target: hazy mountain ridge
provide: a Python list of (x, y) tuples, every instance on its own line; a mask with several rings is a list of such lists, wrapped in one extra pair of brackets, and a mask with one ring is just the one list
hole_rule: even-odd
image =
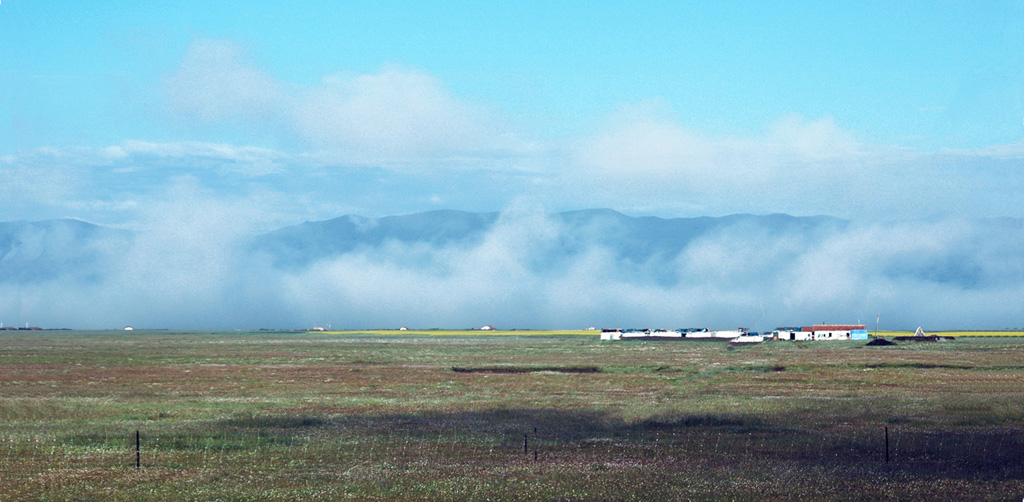
[(450, 210), (441, 210), (422, 213), (376, 218), (348, 215), (328, 220), (309, 222), (283, 228), (255, 237), (251, 249), (269, 254), (277, 265), (300, 266), (363, 248), (379, 246), (390, 241), (408, 244), (421, 243), (435, 246), (460, 245), (470, 245), (477, 243), (498, 218), (499, 213), (473, 213)]
[(799, 217), (782, 214), (687, 218), (630, 217), (606, 208), (549, 214), (527, 209), (493, 213), (441, 211), (375, 218), (349, 216), (300, 224), (253, 236), (195, 219), (163, 219), (133, 232), (72, 220), (0, 223), (0, 322), (58, 326), (150, 325), (188, 328), (289, 327), (328, 323), (352, 327), (497, 325), (518, 327), (738, 325), (761, 328), (818, 321), (855, 322), (879, 315), (908, 330), (928, 319), (948, 327), (997, 328), (1019, 325), (1024, 303), (1024, 219), (1005, 218), (864, 224), (823, 216)]
[[(734, 246), (790, 246), (789, 251), (776, 249), (774, 257), (784, 261), (850, 228), (849, 221), (825, 216), (800, 217), (783, 214), (682, 218), (632, 217), (607, 208), (545, 214), (542, 221), (520, 222), (523, 243), (532, 246), (528, 264), (535, 270), (553, 269), (592, 249), (602, 249), (621, 263), (623, 275), (638, 274), (634, 279), (668, 285), (684, 278), (674, 275), (672, 261), (694, 245), (726, 234)], [(509, 218), (499, 212), (479, 213), (449, 210), (370, 218), (353, 215), (283, 227), (248, 239), (243, 250), (269, 256), (274, 266), (298, 270), (319, 262), (352, 253), (370, 253), (385, 246), (402, 245), (409, 255), (427, 254), (436, 249), (468, 249), (478, 245)], [(133, 244), (134, 233), (71, 219), (30, 222), (0, 222), (0, 282), (20, 283), (60, 279), (99, 280)], [(993, 274), (976, 262), (962, 260), (943, 245), (899, 257), (881, 265), (884, 276), (909, 277), (928, 282), (949, 283), (968, 288), (984, 283), (1003, 283), (1024, 280), (1017, 253), (1024, 245), (1024, 220), (1012, 218), (975, 219), (961, 246), (969, 246), (991, 263), (1003, 264), (1002, 274)], [(630, 271), (631, 264), (655, 265), (643, 273)], [(856, 242), (858, 246), (879, 246), (886, 242)], [(1001, 235), (1011, 243), (991, 241), (992, 235)], [(537, 226), (547, 228), (529, 235)], [(419, 259), (421, 265), (430, 259)]]
[[(628, 264), (672, 260), (694, 242), (727, 229), (741, 228), (752, 235), (817, 240), (846, 227), (847, 221), (829, 217), (797, 217), (781, 214), (686, 218), (631, 217), (609, 209), (594, 209), (547, 214), (542, 225), (555, 225), (543, 238), (532, 237), (531, 266), (537, 269), (556, 267), (564, 261), (593, 248), (603, 248)], [(469, 248), (477, 246), (501, 224), (502, 214), (441, 210), (419, 213), (371, 218), (354, 215), (284, 227), (251, 238), (244, 249), (269, 256), (275, 266), (295, 269), (354, 252), (368, 252), (380, 247), (398, 244), (411, 249)], [(17, 283), (65, 279), (80, 280), (97, 280), (116, 267), (134, 241), (135, 233), (72, 219), (59, 219), (31, 222), (0, 222), (0, 281)], [(652, 275), (663, 283), (672, 276), (668, 271)]]
[(1014, 287), (1024, 283), (1024, 219), (1018, 218), (1001, 217), (997, 218), (983, 218), (960, 222), (956, 227), (957, 232), (942, 238), (923, 240), (919, 252), (897, 257), (889, 262), (882, 271), (886, 276), (896, 278), (910, 278), (926, 283), (954, 285), (965, 290), (988, 287)]
[(108, 266), (127, 250), (132, 241), (132, 232), (105, 227), (74, 219), (56, 219), (32, 222), (0, 222), (0, 282), (11, 282), (22, 283), (63, 278), (71, 278), (81, 280), (99, 280)]
[[(617, 257), (635, 262), (645, 262), (655, 257), (671, 259), (696, 240), (727, 228), (743, 227), (754, 233), (798, 236), (811, 239), (845, 228), (847, 221), (823, 216), (801, 217), (779, 214), (762, 216), (748, 215), (688, 218), (631, 217), (609, 209), (592, 209), (549, 214), (547, 218), (557, 226), (556, 235), (545, 247), (544, 258), (557, 261), (561, 256), (571, 256), (595, 246), (611, 249)], [(389, 243), (468, 246), (478, 245), (484, 237), (499, 224), (500, 213), (474, 213), (446, 210), (378, 218), (347, 216), (283, 228), (254, 238), (253, 249), (272, 255), (276, 264), (289, 266), (304, 265), (333, 256)]]

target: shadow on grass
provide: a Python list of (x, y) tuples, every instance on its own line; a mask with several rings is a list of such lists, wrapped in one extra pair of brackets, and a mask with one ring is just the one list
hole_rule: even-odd
[[(510, 459), (522, 459), (524, 435), (530, 448), (566, 462), (617, 462), (662, 459), (685, 463), (686, 468), (721, 470), (737, 466), (757, 472), (771, 469), (846, 472), (856, 476), (893, 474), (931, 479), (951, 478), (1024, 481), (1024, 435), (1022, 429), (1003, 425), (953, 427), (939, 432), (908, 424), (889, 423), (889, 463), (885, 462), (884, 424), (854, 427), (848, 424), (808, 427), (805, 418), (718, 413), (663, 414), (633, 421), (599, 410), (566, 410), (523, 407), (451, 412), (433, 411), (385, 414), (238, 414), (225, 419), (162, 429), (153, 427), (142, 432), (145, 450), (241, 452), (316, 446), (369, 451), (391, 461), (388, 451), (416, 451), (417, 444), (436, 454), (438, 444), (454, 445), (451, 451), (468, 451)], [(62, 438), (66, 444), (90, 448), (121, 449), (134, 447), (134, 434), (76, 434)]]
[(885, 463), (885, 443), (883, 423), (869, 428), (837, 427), (803, 427), (784, 418), (734, 414), (664, 414), (633, 422), (602, 411), (525, 408), (504, 408), (475, 411), (350, 415), (251, 415), (234, 417), (209, 424), (210, 431), (228, 431), (228, 435), (260, 435), (271, 445), (276, 436), (302, 438), (340, 435), (350, 438), (384, 441), (465, 443), (521, 453), (524, 435), (535, 448), (539, 447), (548, 452), (575, 451), (582, 445), (609, 444), (606, 451), (593, 447), (587, 450), (598, 457), (619, 458), (625, 453), (701, 460), (713, 467), (737, 462), (789, 469), (820, 468), (880, 473), (896, 471), (910, 476), (979, 479), (1024, 480), (1024, 431), (1011, 427), (963, 427), (958, 430), (936, 431), (890, 424), (890, 463)]

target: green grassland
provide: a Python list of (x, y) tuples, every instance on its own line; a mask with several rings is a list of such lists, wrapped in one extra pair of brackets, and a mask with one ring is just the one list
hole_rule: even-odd
[[(204, 333), (139, 332), (19, 332), (0, 335), (0, 500), (18, 500), (976, 500), (1020, 500), (1024, 494), (1024, 338), (964, 337), (953, 341), (868, 348), (863, 341), (777, 342), (734, 348), (715, 342), (602, 342), (595, 336), (430, 336), (438, 334)], [(142, 433), (141, 469), (135, 469), (135, 431)], [(886, 463), (885, 430), (889, 429), (889, 459)]]

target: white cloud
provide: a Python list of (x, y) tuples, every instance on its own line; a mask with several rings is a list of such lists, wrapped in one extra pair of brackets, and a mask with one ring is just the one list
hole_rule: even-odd
[[(557, 259), (547, 252), (568, 235), (562, 227), (539, 215), (507, 215), (480, 244), (470, 247), (413, 248), (393, 245), (330, 258), (302, 271), (281, 274), (292, 309), (302, 317), (320, 319), (334, 317), (334, 324), (358, 327), (403, 325), (462, 327), (488, 323), (509, 327), (577, 327), (587, 325), (669, 327), (697, 326), (769, 328), (779, 325), (821, 322), (864, 322), (880, 313), (892, 329), (929, 323), (937, 327), (1006, 327), (1024, 323), (1024, 263), (1014, 251), (1024, 249), (1020, 236), (1007, 236), (1002, 226), (959, 220), (894, 227), (857, 225), (815, 237), (798, 233), (778, 235), (740, 225), (691, 243), (678, 257), (637, 263), (617, 257), (601, 240), (585, 242), (570, 259)], [(420, 256), (419, 260), (407, 260), (410, 253)], [(999, 248), (1007, 253), (993, 257)]]
[[(456, 326), (491, 323), (509, 327), (573, 327), (592, 325), (675, 327), (702, 325), (720, 328), (744, 325), (756, 329), (799, 323), (864, 321), (880, 312), (891, 327), (905, 327), (922, 323), (951, 327), (982, 326), (993, 328), (1020, 324), (1024, 294), (1024, 263), (1019, 259), (991, 260), (991, 248), (1024, 249), (1020, 237), (1003, 237), (999, 228), (987, 228), (959, 221), (943, 222), (923, 227), (851, 227), (818, 240), (799, 235), (752, 234), (750, 227), (736, 227), (693, 243), (676, 259), (635, 263), (615, 257), (601, 242), (588, 242), (573, 259), (552, 262), (547, 250), (566, 234), (553, 222), (513, 218), (497, 225), (490, 235), (473, 248), (437, 248), (428, 251), (430, 258), (416, 266), (402, 259), (410, 250), (398, 246), (330, 259), (291, 278), (294, 305), (311, 318), (323, 318), (335, 311), (353, 326), (388, 326), (392, 323), (431, 326)], [(949, 262), (964, 264), (965, 270), (933, 270)], [(991, 240), (990, 246), (971, 245), (978, 237)]]
[(666, 101), (655, 99), (622, 108), (591, 136), (565, 139), (535, 138), (509, 130), (504, 118), (451, 92), (440, 79), (423, 71), (392, 66), (370, 74), (332, 74), (311, 85), (290, 83), (270, 75), (249, 58), (236, 42), (198, 39), (187, 51), (176, 70), (164, 80), (170, 110), (198, 135), (225, 132), (251, 141), (126, 141), (103, 148), (43, 148), (0, 158), (0, 192), (6, 214), (33, 217), (78, 216), (94, 221), (129, 221), (142, 202), (165, 189), (178, 176), (194, 176), (199, 184), (231, 197), (250, 192), (270, 194), (293, 202), (276, 207), (285, 218), (325, 219), (347, 212), (372, 215), (411, 212), (441, 206), (488, 212), (526, 195), (547, 202), (551, 210), (602, 207), (663, 216), (718, 215), (745, 212), (759, 213), (822, 214), (874, 221), (907, 217), (1024, 216), (1024, 148), (1019, 143), (974, 150), (922, 152), (866, 142), (827, 117), (783, 116), (767, 124), (761, 133), (718, 137), (682, 124)]
[(693, 134), (674, 124), (661, 122), (634, 122), (616, 125), (613, 130), (604, 132), (584, 143), (578, 151), (584, 165), (592, 166), (607, 174), (616, 175), (662, 177), (678, 177), (694, 183), (715, 163), (719, 148), (714, 144)]
[[(391, 65), (373, 74), (338, 73), (322, 77), (315, 85), (298, 85), (271, 77), (249, 60), (235, 43), (200, 39), (188, 50), (177, 73), (166, 80), (178, 115), (217, 127), (233, 127), (234, 122), (244, 122), (257, 145), (269, 137), (287, 144), (292, 158), (284, 159), (261, 152), (235, 152), (239, 174), (280, 174), (307, 180), (317, 172), (328, 186), (355, 186), (345, 177), (378, 179), (373, 190), (395, 190), (382, 195), (404, 201), (420, 200), (419, 210), (434, 201), (494, 200), (494, 205), (475, 209), (494, 209), (526, 193), (562, 203), (564, 208), (605, 207), (661, 215), (681, 215), (783, 212), (795, 214), (826, 214), (857, 219), (881, 219), (907, 215), (918, 217), (1024, 215), (1018, 188), (1024, 188), (1024, 172), (1007, 170), (1004, 165), (1024, 157), (1020, 146), (992, 147), (975, 151), (921, 152), (863, 141), (828, 116), (807, 118), (791, 113), (766, 124), (763, 133), (743, 136), (712, 136), (674, 121), (670, 104), (659, 98), (624, 107), (591, 136), (565, 140), (537, 139), (509, 130), (505, 121), (484, 107), (453, 95), (440, 79), (421, 71)], [(202, 154), (220, 162), (232, 155), (224, 152), (199, 153), (201, 144), (190, 144), (192, 163), (203, 166)], [(360, 210), (357, 196), (344, 206), (375, 214), (377, 207)], [(474, 193), (466, 192), (471, 183), (451, 179), (453, 174), (476, 183)], [(412, 184), (402, 180), (416, 179), (415, 186), (430, 196), (410, 192)]]
[(171, 166), (185, 166), (191, 170), (214, 169), (226, 172), (236, 173), (245, 177), (255, 177), (282, 172), (289, 156), (279, 151), (260, 147), (198, 142), (186, 142), (160, 143), (128, 140), (121, 144), (100, 149), (97, 153), (111, 162), (130, 165), (125, 169), (155, 168), (159, 169)]
[(917, 152), (893, 146), (872, 144), (861, 141), (827, 117), (811, 120), (793, 114), (771, 123), (760, 136), (713, 138), (685, 128), (657, 107), (639, 106), (614, 116), (601, 131), (574, 144), (573, 168), (565, 170), (563, 183), (586, 187), (584, 191), (601, 205), (656, 214), (712, 214), (784, 212), (795, 214), (825, 214), (856, 219), (897, 219), (905, 217), (946, 217), (956, 215), (997, 216), (1023, 216), (1024, 170), (1007, 164), (1024, 158), (1020, 144), (957, 152)]
[(809, 120), (799, 115), (791, 114), (781, 118), (770, 125), (768, 134), (760, 148), (775, 149), (781, 154), (791, 156), (792, 160), (805, 161), (823, 160), (834, 158), (847, 158), (858, 154), (862, 147), (852, 134), (840, 128), (831, 117), (825, 117), (815, 120)]
[(317, 86), (304, 93), (294, 114), (295, 128), (318, 146), (346, 151), (364, 157), (365, 161), (418, 159), (427, 156), (457, 157), (478, 150), (495, 148), (494, 139), (486, 137), (483, 113), (456, 99), (445, 90), (439, 80), (421, 72), (389, 68), (376, 75), (334, 75), (326, 78)]
[(243, 49), (236, 43), (224, 40), (203, 39), (190, 44), (176, 72), (165, 81), (171, 113), (181, 117), (193, 117), (206, 122), (240, 119), (247, 120), (264, 120), (279, 115), (287, 97), (285, 86), (252, 65), (245, 57)]
[(862, 147), (851, 134), (838, 127), (830, 117), (810, 120), (794, 114), (785, 116), (772, 123), (762, 137), (712, 138), (685, 128), (671, 119), (664, 103), (656, 101), (625, 108), (613, 116), (599, 133), (578, 143), (576, 150), (578, 160), (582, 167), (605, 175), (632, 177), (638, 175), (650, 177), (654, 182), (670, 179), (701, 187), (725, 183), (742, 184), (752, 178), (756, 184), (779, 171), (798, 169), (802, 166), (832, 160), (846, 161), (856, 157)]
[(632, 109), (614, 117), (600, 133), (577, 144), (575, 151), (581, 179), (596, 176), (596, 189), (611, 187), (617, 192), (630, 197), (650, 197), (667, 201), (671, 206), (682, 207), (681, 202), (695, 203), (716, 212), (729, 205), (718, 202), (752, 197), (761, 198), (779, 194), (794, 195), (800, 190), (826, 183), (838, 172), (848, 171), (859, 154), (860, 147), (850, 134), (840, 129), (828, 118), (811, 121), (795, 115), (784, 117), (771, 125), (763, 137), (713, 139), (687, 129), (665, 117), (666, 113), (645, 115)]
[(172, 111), (178, 117), (209, 123), (244, 123), (246, 128), (259, 131), (256, 136), (276, 135), (283, 138), (298, 137), (304, 146), (321, 150), (321, 156), (343, 163), (401, 165), (432, 160), (506, 156), (508, 149), (519, 150), (532, 148), (502, 127), (494, 115), (452, 95), (439, 79), (423, 72), (390, 66), (375, 74), (337, 74), (326, 76), (316, 85), (306, 86), (284, 82), (267, 75), (248, 60), (238, 45), (228, 41), (200, 40), (190, 46), (176, 73), (165, 80)]

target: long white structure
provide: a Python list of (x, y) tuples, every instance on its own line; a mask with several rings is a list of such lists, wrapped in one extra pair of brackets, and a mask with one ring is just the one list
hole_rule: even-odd
[(748, 343), (758, 343), (766, 339), (801, 341), (832, 340), (868, 340), (868, 332), (865, 325), (837, 324), (818, 324), (808, 327), (780, 327), (769, 333), (761, 335), (748, 333), (744, 327), (733, 330), (709, 330), (705, 328), (690, 328), (675, 330), (656, 329), (602, 329), (601, 340), (729, 340)]
[(808, 341), (821, 340), (865, 340), (869, 337), (865, 325), (831, 324), (819, 324), (808, 327), (803, 327), (799, 328), (789, 327), (781, 327), (772, 332), (772, 336), (780, 340)]

